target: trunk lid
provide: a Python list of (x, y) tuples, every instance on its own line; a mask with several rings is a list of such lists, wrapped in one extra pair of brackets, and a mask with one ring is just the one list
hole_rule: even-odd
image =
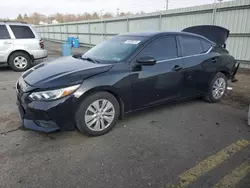
[(186, 28), (183, 30), (181, 31), (186, 32), (197, 34), (202, 36), (210, 40), (218, 45), (223, 46), (225, 43), (229, 35), (230, 31), (227, 29), (219, 26), (209, 25), (202, 25), (198, 26), (195, 26)]

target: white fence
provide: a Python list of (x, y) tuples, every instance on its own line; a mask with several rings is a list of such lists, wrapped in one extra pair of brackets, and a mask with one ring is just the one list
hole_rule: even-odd
[(62, 41), (66, 41), (68, 36), (74, 36), (79, 38), (81, 45), (90, 46), (96, 45), (104, 40), (109, 39), (113, 36), (121, 33), (145, 31), (180, 31), (187, 27), (197, 25), (212, 24), (222, 26), (230, 30), (230, 36), (227, 42), (227, 47), (231, 53), (233, 55), (239, 60), (250, 62), (250, 0), (237, 0), (218, 4), (217, 5), (216, 13), (214, 10), (214, 5), (211, 4), (207, 5), (171, 10), (137, 16), (123, 17), (99, 20), (89, 21), (72, 22), (60, 24), (50, 25), (36, 26), (37, 30), (43, 38), (51, 40)]

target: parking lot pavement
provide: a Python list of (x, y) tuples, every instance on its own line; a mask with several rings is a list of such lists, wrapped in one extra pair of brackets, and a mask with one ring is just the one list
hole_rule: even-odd
[[(60, 132), (48, 134), (25, 130), (21, 129), (16, 108), (14, 83), (21, 73), (14, 72), (7, 68), (0, 68), (0, 187), (26, 187), (44, 187), (48, 188), (61, 187), (89, 187), (93, 188), (108, 187), (133, 187), (137, 188), (152, 187), (170, 187), (177, 188), (188, 187), (192, 188), (202, 187), (206, 188), (211, 187), (226, 188), (224, 187), (250, 188), (250, 129), (247, 125), (247, 113), (245, 109), (239, 108), (222, 103), (212, 104), (206, 103), (201, 100), (195, 100), (174, 104), (168, 104), (127, 115), (124, 119), (119, 121), (116, 127), (109, 133), (103, 136), (91, 138), (76, 132)], [(59, 53), (55, 53), (49, 57), (55, 58)]]

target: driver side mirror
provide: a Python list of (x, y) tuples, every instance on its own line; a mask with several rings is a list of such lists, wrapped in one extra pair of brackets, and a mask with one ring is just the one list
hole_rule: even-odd
[(148, 56), (143, 56), (145, 57), (141, 57), (137, 58), (136, 62), (137, 60), (137, 64), (138, 63), (141, 65), (147, 66), (151, 66), (156, 64), (156, 59), (152, 57)]

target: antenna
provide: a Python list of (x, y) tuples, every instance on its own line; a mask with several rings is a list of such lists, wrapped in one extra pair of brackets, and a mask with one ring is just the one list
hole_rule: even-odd
[(166, 0), (166, 10), (168, 10), (169, 0)]

